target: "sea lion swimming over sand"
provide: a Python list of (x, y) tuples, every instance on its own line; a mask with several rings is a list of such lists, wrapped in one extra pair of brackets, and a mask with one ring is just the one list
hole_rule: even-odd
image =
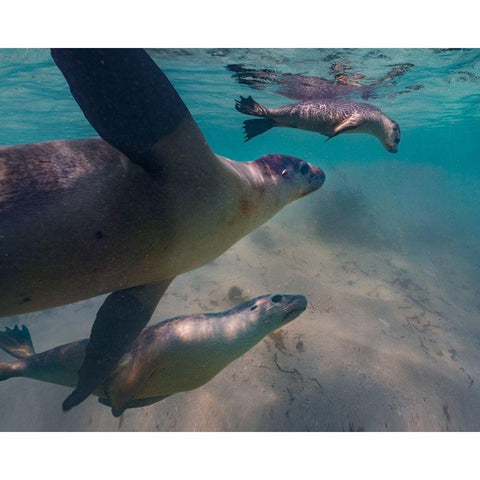
[(261, 225), (287, 204), (321, 187), (326, 177), (322, 170), (299, 159), (278, 154), (266, 155), (255, 161), (237, 162), (215, 155), (183, 102), (164, 74), (144, 51), (139, 49), (53, 49), (52, 57), (67, 80), (72, 94), (90, 123), (103, 138), (58, 141), (0, 148), (0, 316), (10, 316), (54, 307), (111, 292), (98, 311), (79, 376), (79, 385), (63, 404), (64, 411), (78, 404), (100, 385), (149, 320), (160, 298), (176, 276), (212, 261), (245, 235)]
[[(258, 297), (225, 312), (180, 316), (166, 320), (143, 330), (134, 342), (129, 352), (125, 354), (106, 379), (92, 394), (99, 396), (99, 402), (112, 407), (113, 416), (120, 416), (125, 409), (150, 405), (176, 393), (195, 389), (205, 384), (229, 364), (249, 350), (268, 334), (293, 320), (305, 310), (307, 303), (305, 296), (276, 294)], [(28, 329), (24, 326), (20, 329), (16, 327), (0, 333), (0, 348), (19, 359), (13, 362), (0, 362), (0, 381), (15, 377), (26, 377), (74, 388), (78, 381), (77, 373), (84, 358), (87, 339), (70, 343), (36, 354), (33, 347)]]
[(317, 132), (328, 136), (328, 140), (342, 133), (368, 133), (378, 138), (386, 150), (393, 153), (397, 152), (400, 139), (400, 129), (398, 124), (385, 115), (381, 110), (370, 104), (328, 99), (298, 103), (282, 107), (269, 109), (255, 102), (251, 96), (245, 98), (241, 96), (240, 100), (236, 100), (236, 108), (239, 112), (265, 118), (257, 120), (247, 120), (243, 123), (246, 141), (274, 127), (290, 127)]

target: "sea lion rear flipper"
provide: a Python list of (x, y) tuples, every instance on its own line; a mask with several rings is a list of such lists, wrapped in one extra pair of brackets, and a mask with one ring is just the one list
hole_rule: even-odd
[(16, 324), (13, 329), (6, 327), (4, 332), (0, 332), (0, 348), (2, 349), (14, 357), (23, 359), (35, 354), (29, 331), (24, 324), (20, 330)]
[(173, 279), (171, 278), (158, 283), (139, 286), (117, 291), (109, 295), (100, 308), (92, 328), (89, 342), (86, 348), (84, 361), (79, 371), (79, 384), (63, 403), (63, 410), (66, 411), (80, 403), (92, 393), (97, 386), (101, 384), (123, 355), (129, 351), (134, 341), (150, 319), (157, 304)]
[(335, 126), (332, 133), (328, 137), (325, 142), (338, 135), (345, 132), (345, 131), (355, 129), (359, 127), (364, 120), (362, 116), (354, 113), (350, 116)]
[(143, 49), (52, 49), (51, 56), (68, 82), (71, 92), (87, 119), (102, 138), (150, 172), (155, 173), (162, 169), (162, 162), (175, 162), (186, 157), (187, 162), (204, 159), (209, 155), (213, 158), (213, 154), (199, 128), (185, 105), (167, 78)]
[[(123, 407), (115, 416), (120, 416), (126, 409), (137, 408), (148, 406), (163, 400), (167, 398), (172, 395), (164, 395), (153, 397), (143, 399), (133, 400), (129, 402), (125, 405)], [(112, 407), (112, 406), (108, 399), (100, 397), (97, 401), (105, 406)]]
[(269, 118), (262, 118), (264, 119), (245, 120), (243, 123), (245, 142), (253, 138), (254, 137), (263, 133), (275, 126), (275, 124), (273, 120)]

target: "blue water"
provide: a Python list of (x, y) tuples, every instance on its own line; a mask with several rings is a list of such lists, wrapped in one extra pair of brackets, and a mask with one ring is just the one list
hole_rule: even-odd
[[(436, 292), (452, 312), (442, 328), (449, 340), (429, 337), (427, 361), (440, 370), (448, 367), (438, 362), (447, 361), (453, 375), (467, 371), (474, 383), (466, 390), (471, 397), (449, 385), (450, 399), (438, 394), (438, 417), (426, 420), (424, 409), (417, 420), (405, 404), (419, 402), (420, 394), (401, 400), (384, 423), (395, 430), (480, 430), (480, 420), (473, 405), (479, 400), (480, 372), (475, 364), (480, 343), (480, 240), (480, 49), (441, 50), (421, 49), (157, 49), (149, 51), (182, 97), (215, 153), (239, 161), (253, 160), (267, 153), (291, 154), (321, 167), (328, 177), (322, 190), (296, 204), (278, 221), (309, 239), (314, 239), (327, 255), (337, 256), (339, 267), (349, 258), (364, 268), (380, 272), (388, 260), (424, 292)], [(244, 143), (241, 123), (248, 117), (234, 110), (234, 99), (250, 95), (260, 103), (273, 108), (295, 102), (276, 93), (278, 85), (266, 82), (260, 90), (237, 82), (226, 65), (239, 64), (251, 69), (271, 69), (280, 74), (299, 74), (333, 79), (330, 69), (334, 61), (349, 61), (351, 72), (365, 75), (364, 84), (387, 73), (395, 64), (413, 64), (404, 74), (378, 87), (371, 99), (351, 98), (376, 105), (401, 126), (401, 140), (397, 154), (388, 153), (372, 135), (341, 135), (325, 143), (325, 137), (315, 133), (278, 127)], [(70, 95), (66, 82), (44, 49), (0, 50), (0, 113), (2, 120), (0, 145), (7, 145), (97, 136)], [(297, 412), (280, 420), (274, 415), (269, 422), (249, 423), (236, 416), (233, 425), (223, 409), (223, 424), (198, 423), (198, 429), (348, 430), (353, 421), (363, 429), (379, 430), (382, 424), (367, 408), (348, 406), (347, 393), (342, 407), (335, 406), (333, 395), (323, 406), (329, 413), (329, 420), (307, 409), (304, 418)], [(18, 421), (23, 409), (17, 407), (13, 416), (0, 418), (0, 429), (74, 429), (118, 429), (104, 411), (85, 412), (75, 420), (57, 420), (53, 408), (46, 421), (33, 414), (28, 421)], [(360, 274), (344, 268), (343, 284), (319, 266), (320, 284), (332, 286), (333, 309), (342, 304), (342, 285), (352, 286)], [(127, 430), (195, 429), (195, 423), (144, 422), (132, 412)], [(55, 342), (74, 340), (80, 333), (65, 320)], [(323, 381), (320, 366), (319, 383), (348, 391), (348, 386), (328, 370)], [(292, 292), (312, 285), (314, 280), (305, 273), (303, 281), (287, 285)], [(432, 386), (427, 395), (433, 396), (440, 381), (425, 374), (424, 382)], [(375, 349), (376, 339), (365, 334), (360, 347)], [(358, 290), (358, 305), (377, 297)], [(53, 345), (58, 323), (50, 322), (48, 326)], [(384, 296), (382, 308), (395, 303), (395, 297)], [(379, 397), (369, 392), (363, 400), (375, 404)], [(376, 266), (370, 256), (380, 252), (383, 260)], [(217, 404), (208, 404), (208, 415), (215, 416)], [(181, 408), (172, 404), (171, 416), (181, 415)], [(297, 255), (306, 245), (288, 245)], [(424, 317), (438, 311), (438, 305), (422, 312)], [(362, 382), (351, 391), (362, 398)], [(9, 388), (10, 409), (14, 403), (15, 389)], [(419, 279), (422, 271), (429, 275), (429, 284)], [(348, 319), (337, 317), (348, 333)], [(430, 318), (421, 325), (434, 324), (439, 318)], [(307, 338), (313, 327), (300, 329)], [(27, 397), (30, 390), (17, 383)], [(302, 390), (306, 404), (312, 399)], [(102, 419), (95, 428), (92, 417)], [(371, 360), (383, 364), (381, 355)], [(54, 390), (61, 400), (64, 391)], [(377, 281), (386, 281), (384, 271)], [(406, 386), (389, 387), (393, 392)], [(322, 365), (329, 362), (322, 353)], [(368, 379), (375, 377), (365, 370)], [(427, 342), (418, 329), (419, 338)], [(252, 296), (263, 294), (252, 290)], [(445, 414), (444, 404), (451, 409)]]

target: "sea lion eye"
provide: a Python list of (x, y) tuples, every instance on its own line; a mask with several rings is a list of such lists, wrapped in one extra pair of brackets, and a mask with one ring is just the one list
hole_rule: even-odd
[(288, 175), (288, 169), (283, 169), (281, 173), (282, 176), (287, 177)]
[(253, 305), (250, 309), (252, 311), (256, 309), (257, 307), (257, 305)]
[(306, 175), (310, 170), (310, 169), (307, 163), (306, 163), (302, 165), (300, 169), (300, 173), (303, 175)]
[(273, 303), (278, 303), (282, 301), (282, 295), (274, 295), (271, 299)]

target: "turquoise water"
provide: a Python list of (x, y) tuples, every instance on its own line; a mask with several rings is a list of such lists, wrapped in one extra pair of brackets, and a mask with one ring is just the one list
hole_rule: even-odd
[[(252, 297), (266, 292), (254, 290), (258, 270), (268, 272), (262, 288), (281, 288), (280, 276), (287, 278), (286, 287), (293, 293), (307, 294), (313, 308), (328, 303), (323, 312), (335, 321), (321, 336), (314, 324), (294, 322), (285, 335), (291, 353), (280, 352), (294, 369), (308, 371), (325, 389), (322, 397), (312, 385), (299, 387), (298, 381), (262, 391), (255, 415), (250, 411), (248, 421), (236, 412), (232, 421), (219, 384), (196, 414), (190, 413), (189, 422), (176, 420), (194, 401), (184, 393), (181, 402), (149, 407), (150, 423), (137, 412), (129, 413), (128, 422), (117, 425), (106, 410), (92, 402), (67, 416), (56, 410), (66, 390), (15, 379), (0, 385), (0, 392), (12, 414), (0, 417), (0, 430), (117, 430), (352, 430), (480, 430), (480, 418), (475, 406), (479, 399), (480, 370), (477, 351), (480, 346), (480, 214), (480, 108), (480, 49), (387, 49), (158, 49), (148, 50), (185, 102), (215, 153), (239, 161), (253, 160), (269, 152), (297, 156), (324, 169), (327, 179), (322, 190), (294, 204), (254, 236), (252, 242), (262, 243), (267, 237), (308, 264), (308, 249), (319, 249), (318, 278), (305, 266), (292, 280), (289, 263), (253, 265), (243, 280), (242, 289)], [(311, 132), (277, 127), (245, 143), (241, 124), (247, 117), (234, 109), (235, 98), (251, 95), (260, 103), (273, 108), (295, 102), (277, 93), (279, 85), (273, 82), (252, 86), (238, 83), (227, 66), (235, 63), (254, 70), (270, 69), (280, 74), (298, 74), (334, 80), (330, 68), (339, 61), (349, 62), (349, 73), (364, 74), (364, 85), (384, 77), (393, 65), (411, 64), (404, 74), (378, 85), (368, 100), (354, 94), (351, 99), (375, 104), (400, 125), (401, 137), (398, 154), (390, 154), (370, 135), (342, 135), (325, 143), (325, 137)], [(45, 49), (0, 50), (0, 112), (2, 119), (0, 146), (96, 136), (71, 96), (66, 83)], [(45, 349), (87, 335), (97, 304), (82, 305), (43, 316), (37, 314), (6, 320), (1, 326), (22, 322), (41, 338)], [(259, 362), (270, 368), (277, 343), (269, 338), (262, 346), (242, 382), (253, 382)], [(399, 381), (386, 374), (380, 378), (371, 369), (386, 362), (407, 372)], [(400, 361), (394, 350), (410, 334), (414, 354), (420, 356), (415, 368), (404, 363), (411, 353), (402, 347)], [(384, 317), (388, 308), (398, 311), (415, 305), (421, 310), (396, 322)], [(382, 344), (382, 334), (362, 318), (386, 321), (389, 343)], [(228, 285), (238, 282), (238, 272), (227, 262), (221, 278)], [(319, 357), (301, 357), (296, 335), (300, 336)], [(159, 316), (184, 314), (182, 302), (172, 303)], [(88, 319), (81, 325), (68, 322), (68, 316), (81, 311)], [(37, 397), (47, 391), (49, 415), (39, 415), (44, 409)], [(177, 288), (196, 288), (194, 272)], [(243, 250), (235, 251), (243, 265), (248, 261), (249, 243)], [(289, 414), (276, 409), (280, 397), (290, 406)], [(414, 410), (423, 393), (431, 406)], [(224, 307), (225, 292), (214, 298), (219, 310)], [(276, 225), (293, 230), (282, 239)], [(385, 407), (387, 420), (377, 418), (374, 412)], [(341, 310), (343, 302), (353, 306), (350, 313)], [(217, 416), (223, 421), (217, 424), (204, 419)], [(208, 271), (209, 279), (215, 279), (215, 265)], [(357, 352), (377, 352), (368, 359)], [(328, 337), (334, 346), (329, 357)], [(439, 377), (448, 370), (448, 381)], [(414, 379), (414, 370), (423, 373)], [(209, 303), (199, 295), (199, 303)]]

